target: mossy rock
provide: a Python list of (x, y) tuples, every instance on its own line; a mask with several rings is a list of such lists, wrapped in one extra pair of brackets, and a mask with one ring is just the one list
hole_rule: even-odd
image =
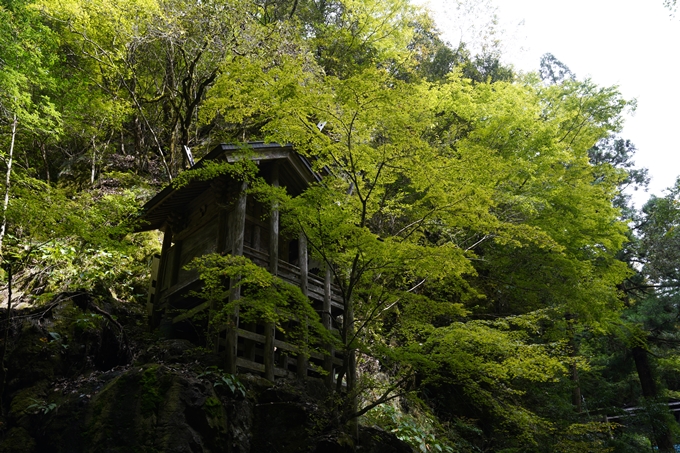
[(147, 366), (128, 371), (112, 381), (94, 397), (88, 408), (86, 420), (86, 451), (129, 452), (154, 452), (189, 451), (193, 452), (222, 451), (221, 445), (226, 441), (227, 429), (226, 412), (210, 385), (189, 376), (184, 376), (158, 366)]
[(40, 381), (51, 381), (61, 371), (62, 365), (61, 352), (55, 344), (51, 344), (46, 332), (41, 329), (30, 321), (23, 322), (23, 324), (19, 335), (8, 359), (7, 366), (9, 371), (8, 382), (10, 391), (30, 385)]
[(46, 400), (47, 397), (46, 392), (48, 386), (46, 381), (41, 381), (41, 382), (31, 387), (19, 391), (14, 394), (11, 400), (9, 412), (8, 414), (11, 419), (18, 420), (41, 411), (42, 409), (44, 411), (48, 404)]
[(8, 431), (0, 443), (0, 453), (32, 453), (36, 451), (36, 442), (26, 429), (19, 427), (15, 427)]

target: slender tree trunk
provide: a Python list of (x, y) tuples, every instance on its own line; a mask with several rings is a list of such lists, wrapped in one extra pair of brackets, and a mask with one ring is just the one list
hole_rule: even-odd
[(41, 141), (40, 146), (41, 153), (42, 157), (45, 167), (46, 180), (49, 184), (51, 181), (51, 177), (49, 167), (49, 162), (47, 156), (46, 150), (45, 143)]
[(11, 175), (13, 156), (16, 133), (18, 122), (16, 114), (14, 114), (12, 126), (11, 139), (8, 161), (7, 160), (6, 181), (4, 199), (2, 209), (2, 223), (0, 227), (0, 258), (3, 254), (3, 243), (7, 227), (7, 212), (9, 201), (11, 182)]
[(8, 287), (7, 304), (7, 309), (5, 323), (5, 333), (2, 346), (0, 353), (0, 400), (4, 393), (7, 377), (6, 358), (8, 346), (11, 316), (12, 284), (12, 270), (11, 263), (4, 259), (3, 254), (3, 243), (7, 228), (7, 211), (9, 203), (9, 197), (11, 185), (11, 174), (15, 141), (18, 122), (16, 112), (13, 117), (9, 154), (7, 164), (5, 193), (2, 208), (2, 224), (0, 228), (0, 260), (2, 260), (2, 266), (7, 272)]
[[(665, 401), (661, 402), (658, 399), (657, 389), (648, 357), (647, 351), (643, 348), (639, 346), (634, 346), (632, 352), (641, 386), (642, 393), (644, 398), (647, 403), (653, 436), (656, 443), (661, 453), (674, 453), (675, 451), (672, 435), (668, 425), (669, 416)], [(663, 407), (658, 406), (663, 403)]]
[(92, 138), (92, 146), (93, 152), (91, 166), (91, 186), (94, 186), (96, 173), (96, 157), (97, 153), (95, 141), (94, 136)]
[[(343, 326), (345, 341), (345, 349), (344, 368), (346, 375), (347, 389), (347, 414), (356, 414), (358, 410), (357, 379), (356, 350), (354, 346), (356, 332), (355, 325), (353, 300), (350, 295), (345, 305)], [(356, 417), (353, 417), (348, 420), (348, 428), (351, 436), (358, 442), (358, 421)]]
[(576, 364), (576, 360), (579, 350), (575, 332), (576, 315), (568, 313), (564, 315), (567, 322), (567, 330), (570, 348), (570, 355), (572, 359), (572, 363), (570, 365), (570, 371), (572, 383), (572, 403), (576, 412), (581, 414), (582, 410), (582, 399), (580, 386), (578, 369)]
[[(11, 317), (12, 285), (12, 268), (11, 263), (4, 262), (3, 265), (7, 272), (8, 284), (7, 307), (5, 322), (5, 330), (2, 347), (0, 353), (0, 401), (3, 397), (7, 379), (7, 374), (6, 359), (8, 346), (10, 326)], [(2, 407), (6, 407), (3, 403)]]

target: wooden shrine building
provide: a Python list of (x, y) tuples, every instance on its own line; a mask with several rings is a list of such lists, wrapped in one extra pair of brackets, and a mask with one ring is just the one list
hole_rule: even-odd
[[(164, 232), (161, 256), (154, 261), (148, 307), (151, 328), (159, 328), (166, 336), (201, 340), (200, 326), (192, 321), (192, 317), (208, 308), (208, 303), (188, 296), (189, 291), (200, 288), (198, 272), (183, 269), (193, 258), (211, 253), (243, 255), (282, 279), (301, 288), (319, 314), (325, 328), (332, 329), (332, 320), (343, 314), (338, 288), (332, 283), (330, 271), (321, 264), (309, 259), (305, 236), (282, 237), (279, 232), (280, 215), (275, 206), (265, 206), (246, 193), (246, 184), (226, 176), (220, 176), (208, 181), (194, 180), (179, 190), (170, 185), (155, 196), (144, 207), (140, 231), (159, 230)], [(259, 373), (268, 378), (297, 376), (302, 377), (315, 372), (296, 347), (286, 342), (285, 336), (271, 325), (240, 324), (236, 318), (236, 328), (229, 328), (220, 338), (217, 348), (225, 355), (227, 371), (233, 373), (243, 371)], [(308, 161), (294, 151), (292, 147), (273, 144), (253, 143), (248, 146), (248, 157), (256, 162), (260, 176), (272, 185), (284, 187), (290, 195), (298, 195), (310, 184), (320, 180)], [(234, 161), (244, 154), (242, 147), (221, 144), (188, 171), (202, 167), (206, 161)], [(326, 382), (332, 386), (335, 369), (341, 365), (341, 359), (332, 353), (325, 356), (314, 354), (308, 360), (327, 371)], [(239, 298), (238, 291), (232, 291), (231, 298)]]

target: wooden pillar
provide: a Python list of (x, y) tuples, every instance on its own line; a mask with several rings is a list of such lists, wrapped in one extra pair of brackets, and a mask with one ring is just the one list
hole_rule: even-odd
[(164, 309), (160, 304), (161, 291), (165, 282), (167, 265), (169, 257), (169, 251), (172, 245), (172, 230), (167, 222), (164, 227), (164, 233), (161, 252), (161, 257), (156, 285), (156, 289), (153, 302), (153, 311), (150, 322), (151, 329), (155, 329), (159, 326)]
[[(243, 255), (244, 237), (247, 196), (247, 183), (243, 182), (240, 187), (239, 197), (234, 211), (232, 215), (231, 230), (231, 243), (232, 255), (237, 256)], [(226, 338), (227, 372), (233, 374), (237, 372), (236, 364), (238, 341), (237, 329), (239, 321), (238, 316), (238, 308), (235, 308), (232, 316), (231, 325), (227, 327)], [(230, 302), (237, 301), (240, 297), (240, 289), (237, 285), (239, 279), (233, 279), (230, 283)]]
[[(331, 285), (332, 277), (330, 265), (326, 264), (324, 287), (324, 299), (322, 315), (322, 324), (326, 329), (331, 330), (332, 326), (331, 303), (331, 294), (332, 289)], [(328, 353), (324, 358), (324, 370), (328, 373), (325, 380), (326, 385), (328, 389), (333, 389), (334, 373), (333, 361), (334, 353), (332, 345), (327, 345)]]
[(246, 212), (247, 194), (246, 192), (248, 187), (246, 182), (242, 182), (240, 186), (240, 193), (232, 217), (231, 241), (232, 243), (232, 255), (237, 256), (242, 256), (243, 254), (245, 228)]
[[(308, 256), (307, 239), (304, 233), (302, 231), (299, 236), (298, 247), (298, 251), (300, 274), (300, 289), (306, 298), (308, 295)], [(303, 379), (307, 377), (307, 359), (301, 350), (297, 357), (297, 363), (296, 365), (298, 378)], [(305, 319), (300, 319), (299, 323), (307, 323)], [(304, 338), (308, 343), (309, 339)]]
[[(278, 273), (279, 232), (279, 211), (278, 206), (275, 202), (271, 207), (270, 220), (269, 260), (269, 270), (272, 275), (276, 276)], [(266, 323), (265, 328), (264, 360), (265, 370), (265, 378), (271, 381), (274, 381), (275, 353), (274, 345), (275, 333), (275, 327), (274, 323)], [(279, 187), (279, 180), (278, 167), (274, 166), (272, 174), (271, 186), (275, 187)]]
[(218, 216), (218, 223), (217, 244), (216, 251), (221, 254), (226, 254), (227, 252), (231, 252), (231, 245), (229, 239), (230, 230), (229, 225), (229, 211), (225, 208), (220, 208)]
[(300, 271), (300, 287), (304, 295), (307, 296), (308, 294), (308, 252), (307, 239), (305, 234), (301, 232), (299, 237), (298, 246), (299, 265)]
[(230, 192), (228, 182), (223, 178), (217, 178), (211, 182), (211, 189), (215, 197), (218, 210), (218, 229), (216, 241), (216, 249), (217, 253), (224, 254), (231, 252), (230, 225), (229, 211), (233, 208), (232, 203), (234, 201), (235, 189)]
[[(279, 239), (279, 211), (278, 206), (275, 202), (271, 207), (270, 220), (269, 254), (269, 270), (272, 275), (278, 275), (278, 269)], [(279, 187), (278, 167), (274, 167), (272, 174), (272, 178), (271, 185), (274, 187)]]
[[(226, 197), (222, 190), (216, 190), (216, 196), (218, 200), (217, 204), (219, 208), (218, 215), (218, 222), (216, 242), (216, 252), (223, 255), (231, 251), (231, 247), (229, 235), (230, 231), (229, 224), (229, 214), (226, 204), (222, 202), (222, 197)], [(209, 308), (208, 332), (207, 334), (209, 341), (212, 340), (213, 344), (212, 348), (215, 353), (219, 353), (220, 343), (220, 337), (223, 329), (219, 326), (215, 329), (210, 326), (212, 315), (220, 308), (218, 301), (213, 301)]]

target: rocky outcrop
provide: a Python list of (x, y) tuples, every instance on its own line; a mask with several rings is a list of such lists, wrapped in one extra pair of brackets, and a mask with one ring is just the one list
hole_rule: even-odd
[(84, 312), (76, 306), (54, 307), (49, 317), (26, 316), (13, 325), (11, 354), (7, 359), (8, 373), (0, 440), (0, 452), (53, 453), (105, 452), (110, 453), (137, 452), (248, 453), (270, 452), (349, 453), (355, 451), (370, 453), (407, 453), (413, 450), (392, 435), (374, 428), (361, 428), (358, 442), (337, 429), (325, 389), (319, 380), (271, 382), (252, 375), (241, 375), (236, 379), (219, 371), (220, 358), (183, 340), (153, 341), (141, 328), (131, 348), (121, 340), (120, 332), (105, 319)]

